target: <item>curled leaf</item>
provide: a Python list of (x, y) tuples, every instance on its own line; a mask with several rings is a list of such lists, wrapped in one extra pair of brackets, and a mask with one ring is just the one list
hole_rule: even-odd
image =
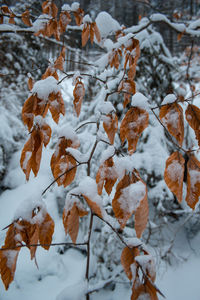
[(187, 190), (186, 201), (189, 206), (193, 209), (195, 208), (195, 206), (199, 200), (200, 194), (200, 163), (194, 155), (191, 155), (188, 161), (187, 166)]
[(183, 183), (185, 167), (185, 161), (182, 155), (177, 151), (176, 151), (168, 158), (166, 162), (166, 166), (164, 176), (165, 181), (168, 187), (171, 191), (171, 192), (175, 194), (179, 203), (182, 201), (182, 197)]

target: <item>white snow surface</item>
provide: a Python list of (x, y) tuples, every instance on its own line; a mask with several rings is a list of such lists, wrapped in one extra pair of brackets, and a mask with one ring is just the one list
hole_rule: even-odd
[(112, 18), (110, 14), (104, 11), (103, 11), (99, 13), (96, 18), (95, 21), (100, 32), (102, 38), (106, 38), (109, 35), (116, 32), (116, 31), (121, 29), (121, 27), (118, 22), (114, 19)]
[(58, 84), (57, 85), (58, 81), (52, 76), (50, 76), (45, 79), (37, 81), (34, 85), (32, 91), (33, 94), (37, 94), (38, 98), (45, 100), (47, 100), (49, 95), (49, 94), (53, 93), (55, 94), (59, 92), (60, 90), (60, 88)]
[(150, 106), (148, 102), (148, 98), (143, 95), (142, 93), (138, 92), (136, 93), (132, 96), (132, 100), (131, 105), (137, 107), (144, 109), (147, 111), (150, 111)]
[(167, 104), (169, 104), (174, 103), (177, 98), (174, 94), (169, 94), (166, 96), (165, 97), (162, 102), (162, 105)]

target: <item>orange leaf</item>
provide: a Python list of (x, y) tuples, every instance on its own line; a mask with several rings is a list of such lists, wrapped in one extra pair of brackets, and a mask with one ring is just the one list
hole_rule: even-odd
[(132, 277), (131, 265), (134, 264), (135, 264), (135, 257), (139, 255), (139, 251), (138, 248), (133, 248), (131, 249), (127, 247), (125, 247), (122, 252), (121, 257), (121, 263), (124, 269), (129, 280), (132, 280), (133, 275)]
[(65, 187), (71, 184), (75, 177), (76, 173), (76, 162), (74, 158), (71, 156), (67, 155), (62, 157), (61, 156), (60, 160), (56, 163), (54, 168), (53, 173), (55, 179), (58, 178), (57, 181), (57, 183), (60, 187), (60, 185), (64, 185), (64, 188)]
[(84, 99), (85, 91), (84, 85), (81, 81), (77, 81), (77, 82), (73, 91), (74, 101), (73, 101), (75, 112), (76, 110), (77, 118), (80, 114), (81, 108), (83, 97)]
[[(142, 234), (146, 227), (148, 221), (149, 211), (147, 196), (147, 186), (146, 188), (146, 192), (145, 196), (141, 201), (139, 206), (136, 210), (135, 215), (135, 229), (137, 237), (140, 238)], [(144, 181), (143, 184), (145, 184)]]
[(174, 136), (180, 145), (182, 145), (184, 137), (184, 126), (183, 115), (183, 111), (182, 107), (179, 104), (175, 103), (171, 103), (173, 104), (168, 104), (161, 107), (160, 111), (159, 116), (162, 122), (167, 128), (170, 134)]
[(66, 30), (67, 25), (71, 22), (71, 18), (70, 14), (66, 11), (60, 13), (59, 22), (60, 32), (61, 34), (65, 32)]
[(78, 8), (78, 10), (73, 12), (77, 26), (80, 26), (82, 22), (84, 14), (84, 11), (80, 8)]
[(136, 90), (135, 82), (132, 80), (127, 79), (127, 80), (122, 81), (119, 87), (118, 91), (121, 91), (126, 92), (128, 93), (124, 93), (124, 100), (123, 107), (126, 108), (127, 104), (131, 103), (130, 102), (130, 100), (131, 94), (135, 94)]
[(136, 148), (138, 140), (144, 130), (148, 125), (149, 116), (147, 112), (147, 111), (144, 110), (138, 107), (132, 107), (126, 114), (121, 123), (120, 130), (120, 137), (123, 143), (124, 143), (125, 139), (129, 140), (128, 141), (128, 150), (130, 154), (131, 154), (136, 151)]
[(14, 13), (11, 13), (9, 20), (9, 24), (15, 24), (15, 19), (14, 21), (15, 15)]
[[(125, 173), (124, 177), (121, 179), (116, 188), (116, 192), (114, 198), (112, 202), (112, 205), (115, 216), (120, 224), (122, 230), (125, 226), (128, 220), (132, 215), (135, 211), (136, 213), (138, 208), (139, 207), (146, 196), (147, 191), (146, 186), (141, 179), (137, 170), (135, 170), (131, 173)], [(137, 220), (138, 224), (140, 223), (139, 217)]]
[(100, 44), (101, 40), (101, 37), (100, 32), (97, 26), (96, 22), (92, 23), (94, 24), (94, 33), (96, 37), (96, 39)]
[(78, 237), (79, 225), (79, 217), (78, 210), (76, 206), (76, 203), (74, 203), (73, 207), (68, 211), (67, 212), (64, 208), (63, 215), (63, 222), (66, 234), (69, 233), (70, 236), (73, 243), (76, 243), (77, 235)]
[(9, 14), (10, 16), (11, 12), (9, 8), (8, 7), (8, 6), (4, 5), (0, 7), (3, 14)]
[(58, 123), (60, 115), (60, 113), (64, 115), (65, 115), (65, 107), (64, 102), (62, 96), (60, 92), (56, 93), (58, 94), (51, 93), (49, 96), (49, 109), (52, 115), (53, 120), (57, 123)]
[(185, 167), (185, 161), (182, 155), (177, 151), (176, 151), (168, 158), (166, 162), (166, 166), (164, 176), (165, 181), (168, 187), (171, 191), (171, 192), (175, 194), (179, 203), (182, 201), (182, 197), (183, 183)]
[(29, 77), (28, 82), (28, 86), (29, 90), (32, 90), (34, 83), (32, 77)]
[(51, 217), (47, 212), (44, 219), (42, 222), (39, 227), (39, 240), (41, 245), (42, 243), (42, 247), (47, 250), (50, 248), (50, 245), (52, 241), (52, 238), (54, 230), (54, 222)]
[(3, 16), (0, 16), (0, 24), (3, 24)]
[[(2, 251), (1, 249), (0, 254), (0, 272), (2, 280), (4, 284), (6, 290), (7, 290), (11, 282), (13, 281), (16, 268), (16, 264), (19, 252), (19, 250), (6, 250)], [(4, 248), (3, 246), (2, 248)]]
[(23, 13), (22, 14), (22, 21), (23, 21), (25, 25), (30, 26), (32, 26), (32, 24), (30, 20), (30, 14), (28, 10), (27, 10)]
[(193, 209), (194, 209), (196, 204), (199, 200), (200, 194), (200, 163), (194, 155), (191, 155), (187, 164), (187, 190), (186, 201), (189, 206)]
[(23, 171), (26, 175), (26, 179), (28, 180), (30, 175), (31, 168), (36, 177), (39, 170), (42, 152), (42, 147), (44, 140), (44, 135), (40, 129), (34, 129), (31, 134), (31, 135), (30, 139), (26, 142), (22, 151), (20, 162), (21, 167)]
[(75, 243), (78, 235), (79, 227), (79, 217), (82, 217), (88, 214), (88, 212), (83, 209), (75, 202), (74, 203), (71, 209), (64, 209), (63, 214), (63, 224), (65, 229), (65, 233), (70, 235), (72, 242)]
[(115, 135), (118, 129), (118, 119), (116, 114), (111, 113), (107, 115), (106, 115), (103, 120), (103, 125), (104, 129), (106, 132), (108, 137), (111, 144), (115, 143), (114, 142)]
[(117, 181), (118, 175), (115, 169), (114, 162), (113, 164), (113, 159), (112, 157), (108, 159), (100, 166), (96, 176), (96, 180), (98, 193), (100, 196), (102, 193), (103, 185), (105, 188), (106, 192), (107, 192), (109, 196), (116, 181)]
[(90, 32), (90, 26), (88, 23), (84, 25), (82, 32), (82, 46), (83, 48), (86, 44), (89, 38)]
[(90, 26), (90, 38), (91, 44), (93, 44), (94, 38), (94, 23), (91, 23)]
[(98, 204), (90, 199), (86, 195), (82, 194), (82, 195), (85, 199), (88, 205), (93, 212), (94, 213), (101, 218), (103, 218), (102, 214), (102, 210), (101, 209), (99, 205), (98, 207)]
[(34, 115), (35, 109), (36, 111), (37, 103), (37, 97), (35, 95), (31, 95), (25, 102), (22, 111), (22, 119), (24, 124), (27, 125), (29, 131), (30, 131), (33, 125)]
[(190, 104), (189, 104), (186, 110), (185, 115), (186, 113), (186, 118), (189, 124), (193, 129), (195, 132), (196, 138), (198, 142), (199, 148), (200, 146), (200, 110), (197, 106)]

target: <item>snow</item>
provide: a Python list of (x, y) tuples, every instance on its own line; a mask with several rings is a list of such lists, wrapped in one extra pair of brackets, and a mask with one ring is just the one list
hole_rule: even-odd
[(66, 11), (70, 12), (71, 10), (71, 9), (70, 5), (66, 4), (64, 4), (61, 9), (62, 11)]
[(50, 18), (50, 16), (46, 14), (41, 14), (43, 15), (40, 15), (32, 25), (31, 29), (35, 32), (39, 32), (37, 31), (44, 29), (45, 26), (48, 22)]
[(74, 147), (78, 147), (79, 145), (79, 140), (77, 135), (74, 129), (69, 125), (65, 125), (60, 128), (59, 127), (58, 134), (59, 138), (64, 137), (66, 138), (64, 139), (68, 139), (72, 141), (73, 142), (71, 146)]
[(140, 181), (138, 181), (138, 182), (130, 184), (130, 185), (122, 190), (119, 198), (118, 199), (119, 204), (120, 202), (120, 206), (123, 210), (125, 212), (129, 213), (135, 211), (140, 205), (140, 203), (143, 199), (146, 193), (146, 186)]
[(132, 100), (131, 104), (132, 106), (141, 108), (147, 111), (150, 111), (150, 106), (148, 102), (148, 98), (143, 95), (143, 94), (138, 92), (136, 93), (132, 96)]
[(77, 11), (79, 9), (80, 5), (78, 2), (73, 2), (71, 5), (71, 10), (73, 11)]
[(105, 100), (99, 107), (99, 111), (103, 114), (107, 115), (115, 111), (115, 109), (112, 103), (108, 101), (105, 102)]
[(113, 146), (109, 146), (106, 150), (103, 151), (101, 156), (100, 165), (102, 165), (108, 158), (112, 157), (115, 153), (115, 148)]
[(121, 29), (121, 27), (117, 21), (112, 18), (110, 14), (104, 11), (103, 11), (99, 13), (96, 18), (95, 21), (100, 32), (102, 38), (106, 38), (107, 36), (116, 32), (116, 31)]
[(162, 102), (162, 105), (174, 103), (176, 101), (177, 97), (173, 94), (169, 94), (166, 96), (165, 97)]
[(92, 23), (92, 19), (91, 18), (88, 14), (84, 16), (83, 20), (83, 24), (90, 23)]
[(173, 163), (169, 165), (167, 169), (167, 173), (169, 177), (172, 181), (177, 181), (178, 178), (178, 182), (179, 184), (182, 176), (183, 171), (183, 167), (181, 165), (177, 160), (173, 160)]
[(93, 202), (95, 202), (102, 210), (102, 198), (98, 195), (96, 181), (90, 177), (88, 176), (84, 178), (83, 178), (79, 184), (79, 193), (84, 195), (88, 198)]
[(59, 88), (58, 81), (52, 76), (50, 76), (45, 79), (37, 81), (34, 85), (32, 91), (33, 94), (37, 94), (38, 98), (45, 100), (47, 100), (49, 95), (50, 94), (52, 93), (57, 94), (60, 90), (60, 86)]

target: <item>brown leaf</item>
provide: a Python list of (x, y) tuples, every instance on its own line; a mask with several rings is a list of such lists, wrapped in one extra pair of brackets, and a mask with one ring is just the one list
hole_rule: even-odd
[(15, 24), (15, 19), (14, 21), (15, 15), (14, 13), (11, 13), (9, 20), (9, 24)]
[(49, 96), (49, 109), (52, 115), (53, 120), (57, 123), (59, 122), (60, 113), (61, 114), (65, 115), (65, 107), (64, 102), (62, 97), (61, 92), (56, 93), (58, 94), (51, 93)]
[(3, 24), (3, 16), (0, 16), (0, 24)]
[(90, 38), (91, 44), (93, 44), (94, 38), (94, 23), (91, 23), (90, 26)]
[(100, 32), (97, 26), (96, 22), (92, 23), (94, 24), (94, 33), (96, 37), (97, 42), (99, 42), (100, 44), (101, 40), (101, 37)]
[(28, 10), (27, 10), (23, 13), (22, 14), (22, 21), (23, 21), (25, 25), (30, 26), (32, 26), (32, 24), (30, 20), (30, 14)]
[(71, 22), (71, 18), (70, 14), (66, 11), (60, 13), (59, 22), (60, 32), (61, 34), (65, 32), (66, 30), (67, 25)]
[(44, 219), (42, 222), (39, 227), (39, 240), (41, 245), (42, 243), (42, 247), (47, 250), (50, 248), (50, 245), (52, 241), (52, 237), (54, 232), (54, 222), (50, 215), (47, 212)]
[(111, 144), (113, 144), (114, 143), (115, 135), (118, 129), (118, 119), (116, 114), (111, 113), (109, 114), (104, 117), (103, 124), (104, 129), (107, 134), (108, 137)]
[(31, 136), (24, 146), (24, 147), (22, 151), (20, 162), (21, 167), (26, 176), (27, 181), (28, 180), (30, 175), (30, 170), (31, 172), (31, 169), (36, 177), (39, 170), (42, 152), (42, 147), (44, 140), (44, 136), (41, 130), (39, 129), (34, 129), (31, 134)]
[(77, 82), (73, 91), (74, 101), (73, 101), (75, 112), (76, 110), (77, 118), (80, 114), (81, 108), (83, 97), (84, 99), (85, 91), (84, 85), (81, 81), (77, 81)]
[[(6, 250), (2, 251), (1, 249), (0, 254), (0, 272), (2, 280), (4, 284), (6, 290), (8, 289), (11, 282), (13, 281), (16, 268), (16, 264), (19, 252), (19, 250)], [(3, 246), (2, 248), (4, 248)]]
[(33, 77), (29, 77), (28, 82), (28, 87), (30, 91), (32, 90), (34, 83), (33, 79), (31, 78)]
[(129, 280), (132, 280), (133, 275), (132, 277), (131, 265), (135, 263), (135, 257), (139, 255), (139, 251), (138, 248), (133, 248), (131, 249), (127, 247), (125, 247), (122, 252), (121, 257), (121, 263)]
[(184, 125), (183, 114), (183, 110), (181, 106), (175, 102), (176, 103), (169, 104), (162, 106), (160, 110), (159, 117), (164, 125), (166, 126), (170, 134), (175, 137), (179, 144), (180, 145), (182, 146), (183, 141), (184, 137)]
[[(131, 173), (127, 172), (124, 176), (119, 182), (116, 188), (116, 192), (114, 198), (112, 202), (112, 205), (115, 216), (120, 224), (122, 230), (125, 226), (128, 220), (132, 215), (133, 213), (137, 211), (138, 208), (141, 204), (143, 200), (146, 196), (146, 186), (142, 181), (137, 170), (135, 170)], [(140, 223), (139, 216), (138, 217), (137, 222)]]
[(105, 187), (106, 192), (107, 192), (109, 196), (116, 181), (117, 181), (118, 175), (115, 169), (114, 162), (113, 164), (113, 159), (112, 157), (108, 159), (100, 166), (98, 171), (96, 175), (96, 179), (98, 194), (100, 195), (102, 194), (103, 186)]
[(93, 212), (95, 214), (101, 218), (103, 218), (102, 214), (102, 210), (101, 209), (99, 205), (98, 207), (98, 204), (90, 199), (86, 195), (82, 194), (82, 195), (85, 199), (88, 205)]
[(22, 111), (22, 119), (24, 124), (27, 125), (29, 131), (30, 131), (33, 125), (34, 115), (35, 109), (36, 111), (37, 103), (37, 97), (35, 95), (31, 95), (25, 102)]
[(186, 117), (187, 120), (190, 126), (191, 127), (192, 127), (195, 132), (196, 138), (198, 142), (199, 148), (200, 146), (200, 109), (196, 106), (192, 104), (189, 104), (187, 108), (185, 113)]
[(3, 14), (7, 14), (10, 15), (11, 13), (10, 9), (7, 7), (9, 6), (3, 5), (0, 7)]
[(86, 45), (89, 38), (90, 32), (90, 24), (88, 23), (84, 25), (82, 32), (82, 47), (84, 47)]
[[(144, 197), (141, 201), (139, 206), (136, 210), (135, 215), (135, 225), (134, 225), (137, 237), (140, 238), (142, 234), (146, 227), (148, 221), (149, 211), (147, 195), (147, 186), (146, 189), (146, 193)], [(144, 181), (143, 184), (145, 184)]]
[(165, 181), (168, 187), (171, 191), (171, 192), (175, 194), (179, 203), (182, 201), (182, 197), (183, 183), (185, 167), (185, 161), (182, 155), (177, 151), (176, 151), (168, 158), (166, 162), (166, 166), (164, 176)]
[(76, 173), (76, 162), (74, 158), (71, 156), (67, 155), (60, 158), (60, 159), (55, 165), (53, 172), (54, 178), (57, 179), (57, 183), (59, 186), (62, 185), (65, 187), (71, 184), (73, 181), (75, 177)]
[(83, 18), (84, 14), (84, 11), (80, 8), (78, 8), (78, 10), (74, 12), (73, 12), (77, 26), (80, 26), (82, 23)]
[(63, 214), (63, 222), (66, 235), (68, 232), (70, 236), (73, 243), (76, 243), (77, 235), (78, 237), (79, 225), (79, 217), (78, 210), (76, 206), (76, 204), (75, 202), (73, 206), (69, 211), (65, 212), (67, 211), (64, 209)]
[(124, 91), (128, 93), (124, 93), (124, 100), (123, 107), (126, 108), (127, 104), (131, 103), (130, 102), (130, 98), (132, 93), (134, 95), (136, 91), (136, 89), (135, 82), (132, 80), (127, 79), (123, 81), (122, 81), (119, 87), (118, 91)]
[(130, 154), (134, 153), (136, 150), (137, 143), (139, 138), (144, 130), (148, 125), (149, 115), (146, 111), (140, 108), (136, 107), (132, 107), (126, 114), (121, 123), (120, 130), (120, 137), (122, 141), (123, 144), (126, 138), (128, 141), (128, 150)]
[(200, 194), (200, 163), (194, 155), (191, 155), (187, 164), (187, 190), (186, 201), (189, 206), (193, 209), (195, 208), (195, 206), (199, 200)]
[(82, 217), (88, 214), (88, 212), (79, 207), (75, 201), (73, 205), (69, 210), (64, 209), (63, 214), (63, 224), (65, 229), (65, 233), (70, 235), (72, 242), (75, 243), (78, 235), (79, 227), (79, 217)]

